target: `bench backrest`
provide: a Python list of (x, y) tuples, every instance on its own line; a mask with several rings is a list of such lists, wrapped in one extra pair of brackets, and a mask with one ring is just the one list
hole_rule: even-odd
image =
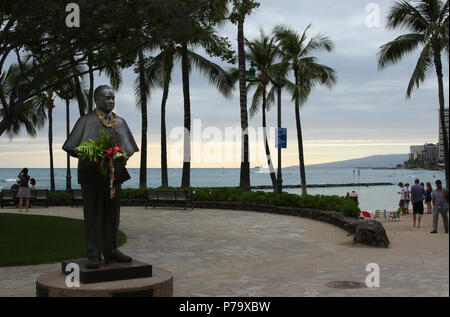
[(77, 199), (79, 200), (83, 199), (82, 190), (80, 189), (72, 189), (72, 199)]
[(36, 199), (47, 200), (48, 198), (48, 189), (36, 189)]
[(15, 190), (2, 190), (2, 199), (5, 200), (11, 200), (15, 198), (17, 193), (17, 191)]
[(186, 200), (186, 194), (184, 190), (175, 190), (175, 192), (176, 200), (180, 200), (182, 201)]
[(175, 194), (173, 190), (159, 190), (158, 193), (158, 199), (161, 200), (176, 200), (176, 198)]
[(157, 200), (158, 198), (158, 190), (150, 189), (147, 192), (147, 196), (149, 200)]
[(184, 190), (159, 189), (148, 189), (147, 192), (147, 196), (148, 200), (167, 200), (180, 201), (184, 201), (188, 198), (186, 198), (186, 194)]

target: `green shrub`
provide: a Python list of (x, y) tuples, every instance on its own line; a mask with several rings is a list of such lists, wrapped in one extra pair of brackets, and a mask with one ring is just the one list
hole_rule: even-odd
[[(238, 202), (251, 205), (271, 205), (287, 207), (307, 208), (312, 209), (334, 211), (339, 212), (348, 217), (360, 217), (360, 210), (355, 202), (340, 196), (310, 195), (301, 196), (284, 192), (280, 195), (273, 192), (256, 191), (250, 192), (245, 192), (240, 195), (238, 189), (234, 188), (185, 188), (184, 190), (189, 193), (194, 201), (213, 201)], [(133, 189), (127, 188), (121, 190), (121, 195), (122, 199), (147, 199), (147, 189)], [(49, 200), (54, 202), (61, 203), (70, 204), (70, 194), (62, 191), (57, 192), (49, 192)], [(160, 187), (160, 189), (184, 189), (179, 187)]]
[(211, 192), (209, 189), (203, 188), (198, 188), (193, 191), (193, 200), (202, 201), (210, 201), (211, 199)]
[(66, 192), (53, 192), (49, 191), (48, 194), (48, 199), (51, 200), (65, 200), (70, 201), (70, 194)]
[(344, 216), (349, 217), (359, 217), (361, 213), (361, 212), (357, 205), (354, 201), (347, 199), (343, 199), (339, 205), (338, 208), (340, 210), (335, 210), (341, 212)]
[(147, 193), (146, 189), (133, 189), (127, 188), (121, 190), (121, 198), (124, 199), (146, 199), (147, 197)]

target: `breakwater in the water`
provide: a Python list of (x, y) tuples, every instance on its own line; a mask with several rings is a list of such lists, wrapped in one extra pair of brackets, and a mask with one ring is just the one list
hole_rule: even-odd
[[(315, 184), (307, 185), (307, 188), (324, 188), (343, 187), (361, 187), (382, 186), (390, 186), (395, 185), (392, 183), (384, 182), (381, 182), (377, 183), (356, 183), (334, 184)], [(264, 185), (262, 186), (252, 186), (251, 189), (263, 189), (261, 190), (267, 189), (271, 189), (274, 187), (270, 186)], [(283, 188), (290, 189), (302, 188), (302, 185), (283, 185)]]

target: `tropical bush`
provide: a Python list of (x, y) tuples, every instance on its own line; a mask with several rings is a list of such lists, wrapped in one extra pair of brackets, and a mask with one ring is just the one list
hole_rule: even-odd
[[(245, 192), (240, 195), (237, 188), (190, 188), (185, 189), (191, 196), (194, 201), (211, 201), (234, 202), (239, 202), (251, 205), (270, 205), (288, 207), (306, 208), (320, 210), (334, 211), (339, 212), (348, 217), (360, 217), (360, 210), (354, 201), (340, 196), (310, 195), (305, 195), (301, 196), (284, 192), (281, 194), (261, 191)], [(127, 188), (122, 190), (121, 195), (122, 199), (140, 199), (144, 200), (147, 198), (146, 189), (131, 189)], [(70, 205), (70, 195), (65, 192), (49, 192), (49, 198), (50, 202), (66, 202)], [(183, 189), (172, 187), (164, 187), (164, 189)]]

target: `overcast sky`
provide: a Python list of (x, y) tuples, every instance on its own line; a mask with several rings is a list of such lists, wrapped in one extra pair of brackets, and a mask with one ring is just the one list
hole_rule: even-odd
[[(301, 33), (311, 23), (310, 36), (320, 32), (326, 33), (335, 43), (335, 51), (319, 56), (319, 61), (335, 69), (338, 75), (337, 85), (331, 90), (317, 87), (301, 111), (306, 164), (314, 164), (363, 157), (368, 155), (407, 153), (411, 144), (438, 143), (438, 101), (436, 76), (433, 71), (421, 88), (413, 93), (412, 99), (406, 100), (406, 89), (418, 56), (413, 53), (400, 63), (379, 73), (377, 66), (377, 52), (379, 47), (404, 32), (393, 32), (385, 29), (385, 16), (393, 1), (386, 0), (373, 2), (357, 0), (336, 1), (332, 0), (303, 1), (291, 0), (260, 0), (261, 6), (245, 22), (245, 35), (249, 40), (257, 37), (261, 27), (269, 34), (276, 24), (286, 24)], [(201, 145), (194, 143), (193, 153), (200, 149), (206, 152), (214, 145), (224, 149), (213, 161), (206, 160), (204, 156), (194, 154), (192, 167), (240, 167), (240, 143), (230, 145), (225, 138), (226, 128), (240, 127), (239, 97), (237, 88), (233, 97), (227, 100), (220, 96), (203, 77), (193, 71), (191, 82), (192, 120), (201, 120), (202, 128), (215, 127), (224, 135), (222, 141), (204, 139)], [(45, 126), (34, 140), (23, 133), (11, 141), (7, 135), (0, 136), (0, 168), (11, 167), (48, 167), (48, 151), (47, 126)], [(124, 84), (116, 94), (116, 113), (127, 121), (140, 146), (140, 113), (135, 104), (133, 85), (136, 76), (131, 69), (123, 71)], [(149, 167), (160, 167), (160, 115), (161, 91), (154, 91), (149, 104)], [(183, 104), (180, 65), (177, 65), (170, 91), (167, 113), (167, 126), (169, 137), (172, 130), (183, 125)], [(298, 165), (294, 109), (292, 102), (286, 93), (283, 97), (283, 126), (288, 128), (288, 149), (283, 151), (283, 166)], [(54, 132), (55, 167), (65, 167), (65, 154), (61, 149), (65, 136), (65, 107), (62, 101), (56, 100)], [(265, 159), (262, 155), (262, 142), (257, 139), (251, 142), (252, 166), (265, 165)], [(380, 27), (368, 27), (366, 21), (370, 12), (365, 10), (370, 3), (380, 7)], [(169, 167), (182, 167), (182, 156), (170, 155), (176, 152), (177, 138), (169, 141)], [(230, 24), (221, 29), (222, 34), (229, 37), (236, 48), (237, 27)], [(448, 59), (444, 64), (446, 103), (448, 107)], [(268, 113), (268, 124), (272, 127), (276, 125), (276, 108)], [(256, 115), (249, 123), (254, 128), (261, 126), (261, 115)], [(72, 127), (78, 118), (76, 105), (73, 101), (71, 117)], [(130, 159), (129, 167), (139, 167), (139, 154)], [(233, 160), (224, 158), (233, 146), (237, 157)], [(96, 76), (96, 85), (109, 83), (104, 77)], [(271, 132), (272, 150), (275, 154), (273, 136)], [(232, 66), (220, 63), (226, 68)]]

